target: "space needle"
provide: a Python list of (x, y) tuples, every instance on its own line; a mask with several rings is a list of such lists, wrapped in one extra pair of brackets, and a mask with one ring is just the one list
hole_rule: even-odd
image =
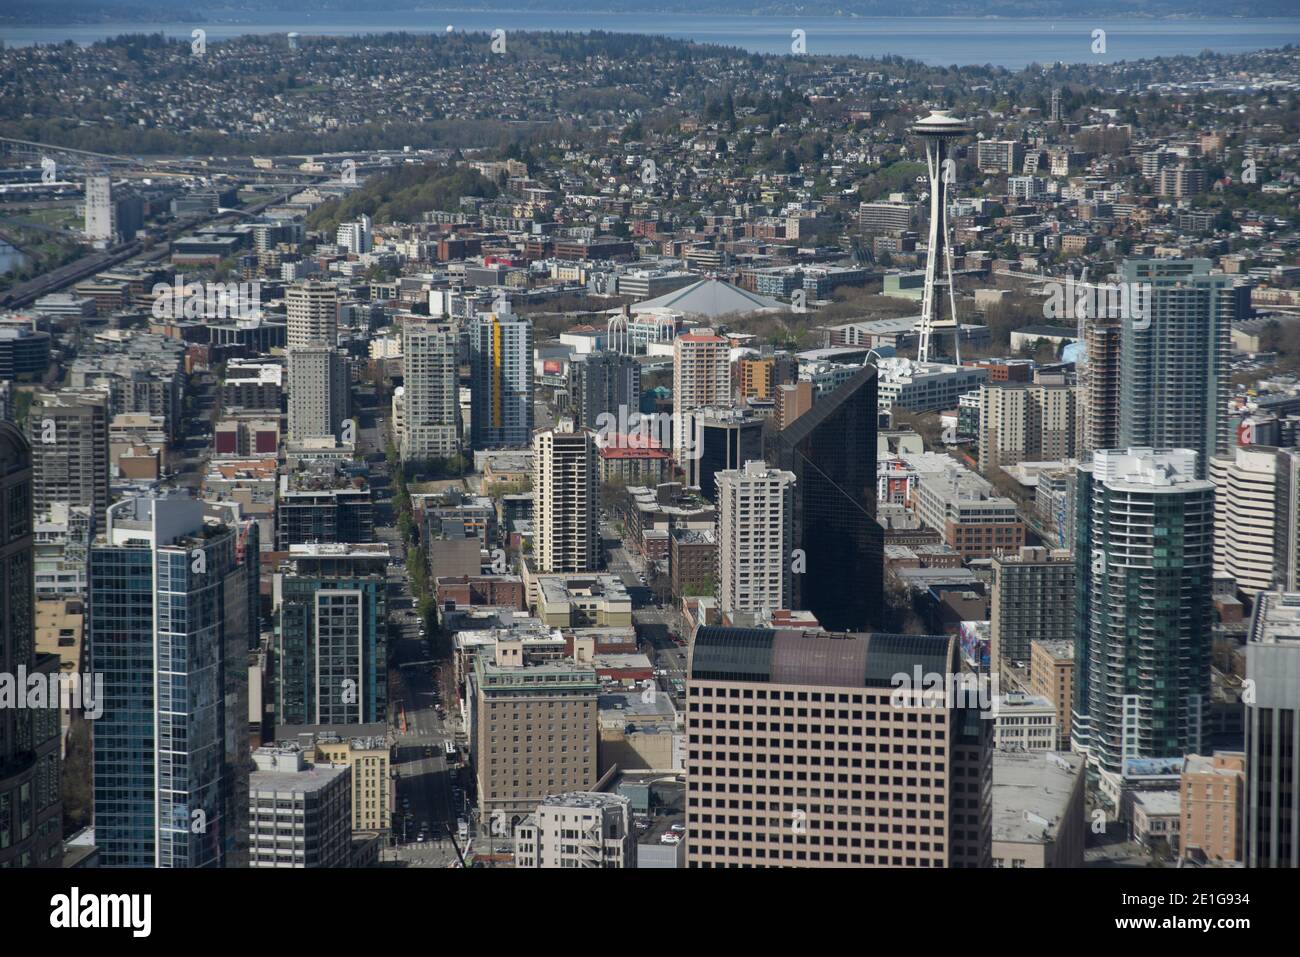
[[(955, 165), (947, 156), (949, 141), (973, 132), (966, 123), (946, 110), (936, 110), (911, 125), (910, 132), (924, 141), (929, 178), (930, 210), (928, 248), (917, 359), (922, 362), (931, 361), (931, 346), (936, 335), (950, 332), (953, 342), (953, 360), (959, 362), (959, 333), (952, 277), (952, 256), (948, 239), (947, 188), (955, 183)], [(947, 318), (941, 318), (940, 298), (946, 286), (951, 310)]]

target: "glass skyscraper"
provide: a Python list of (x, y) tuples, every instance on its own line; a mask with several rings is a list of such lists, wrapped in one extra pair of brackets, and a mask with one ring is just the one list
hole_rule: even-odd
[(1238, 316), (1243, 292), (1235, 286), (1234, 276), (1212, 273), (1210, 260), (1137, 259), (1123, 261), (1121, 272), (1125, 285), (1142, 290), (1136, 299), (1130, 295), (1130, 301), (1142, 304), (1141, 315), (1128, 316), (1121, 322), (1120, 347), (1119, 445), (1123, 447), (1185, 448), (1198, 452), (1198, 477), (1206, 476), (1209, 458), (1226, 452), (1229, 440), (1228, 395), (1232, 321)]
[(795, 607), (811, 611), (825, 629), (836, 631), (865, 631), (879, 626), (883, 600), (883, 533), (876, 521), (877, 372), (870, 364), (778, 433), (781, 467), (795, 474), (794, 547), (802, 552), (792, 557)]
[(249, 768), (247, 687), (249, 632), (255, 621), (246, 579), (249, 569), (237, 560), (238, 531), (228, 526), (205, 523), (202, 503), (182, 495), (127, 499), (109, 507), (106, 533), (91, 549), (89, 563), (88, 653), (92, 671), (104, 677), (104, 705), (93, 736), (95, 834), (103, 867), (178, 867), (245, 866)]
[(1072, 743), (1102, 774), (1119, 775), (1128, 759), (1176, 758), (1201, 751), (1209, 719), (1214, 519), (1214, 485), (1196, 478), (1196, 452), (1186, 449), (1160, 450), (1135, 448), (1094, 452), (1092, 464), (1080, 467), (1077, 474), (1076, 597), (1077, 621)]

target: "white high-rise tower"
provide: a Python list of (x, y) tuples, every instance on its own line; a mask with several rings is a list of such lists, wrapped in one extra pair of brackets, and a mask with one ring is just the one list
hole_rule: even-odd
[(116, 241), (117, 227), (112, 194), (112, 181), (108, 175), (93, 175), (86, 178), (85, 194), (84, 232), (87, 239), (100, 246), (112, 245)]
[(539, 430), (533, 434), (535, 559), (538, 571), (545, 573), (583, 573), (596, 571), (599, 566), (599, 502), (598, 451), (594, 432), (574, 425), (571, 418), (561, 418), (554, 428)]
[[(955, 164), (947, 155), (948, 141), (969, 134), (972, 130), (964, 121), (953, 116), (947, 110), (937, 110), (912, 125), (911, 132), (925, 142), (930, 194), (930, 211), (928, 249), (917, 360), (930, 362), (932, 341), (939, 331), (951, 331), (953, 346), (952, 359), (959, 362), (959, 335), (952, 278), (952, 257), (948, 240), (947, 197), (948, 186), (955, 184)], [(939, 300), (943, 286), (947, 288), (951, 311), (947, 318), (942, 318)]]

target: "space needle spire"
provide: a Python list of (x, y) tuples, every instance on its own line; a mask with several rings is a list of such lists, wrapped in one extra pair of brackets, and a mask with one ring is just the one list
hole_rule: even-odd
[[(922, 362), (931, 361), (936, 335), (950, 333), (952, 337), (952, 359), (959, 363), (959, 333), (952, 277), (952, 261), (947, 218), (948, 188), (955, 184), (955, 163), (947, 156), (949, 141), (973, 132), (966, 123), (946, 110), (936, 110), (911, 125), (910, 131), (925, 143), (929, 181), (930, 207), (928, 248), (917, 359)], [(950, 305), (949, 317), (943, 319), (940, 301), (945, 287)]]

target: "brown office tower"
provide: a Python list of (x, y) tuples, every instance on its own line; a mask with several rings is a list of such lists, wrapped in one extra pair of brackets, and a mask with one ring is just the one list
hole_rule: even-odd
[(809, 379), (798, 382), (781, 384), (775, 387), (775, 416), (777, 429), (786, 429), (800, 416), (812, 407), (814, 396), (813, 386)]
[(520, 649), (498, 650), (498, 664), (480, 655), (475, 659), (473, 752), (482, 828), (510, 826), (492, 833), (508, 835), (526, 815), (534, 813), (539, 803), (550, 795), (594, 790), (597, 783), (598, 697), (600, 686), (594, 667), (568, 659), (526, 664)]
[(949, 682), (957, 671), (956, 644), (951, 637), (827, 633), (704, 626), (697, 631), (690, 656), (687, 708), (687, 862), (690, 867), (991, 867), (992, 713), (982, 720), (980, 696), (957, 685), (950, 693), (907, 695), (901, 689)]

